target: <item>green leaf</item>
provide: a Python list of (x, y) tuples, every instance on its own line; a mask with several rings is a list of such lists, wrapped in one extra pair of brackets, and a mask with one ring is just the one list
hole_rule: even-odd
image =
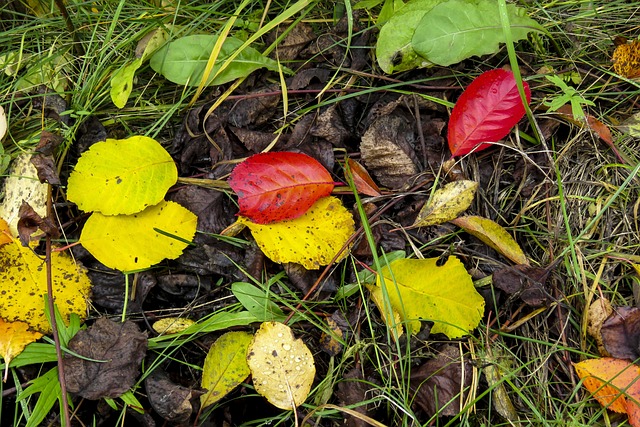
[(168, 189), (177, 182), (177, 169), (171, 156), (157, 141), (145, 136), (133, 136), (122, 140), (109, 139), (95, 144), (82, 155), (69, 178), (67, 192), (68, 199), (77, 204), (79, 208), (85, 211), (96, 211), (106, 215), (132, 214), (142, 211), (147, 207), (159, 203), (164, 197)]
[(110, 82), (111, 89), (110, 90), (110, 94), (112, 101), (116, 107), (123, 108), (128, 100), (133, 86), (133, 81), (135, 73), (140, 67), (142, 64), (142, 59), (138, 58), (133, 61), (114, 73)]
[[(413, 48), (422, 57), (433, 63), (443, 66), (447, 66), (461, 61), (472, 56), (478, 56), (496, 53), (499, 49), (500, 43), (505, 43), (499, 12), (498, 2), (494, 0), (449, 0), (435, 6), (424, 15), (416, 29), (412, 39)], [(507, 9), (514, 42), (526, 38), (530, 31), (543, 31), (542, 27), (535, 21), (527, 16), (524, 9), (508, 4)]]
[[(177, 258), (192, 239), (196, 230), (197, 217), (190, 211), (174, 202), (162, 202), (134, 215), (127, 215), (105, 216), (98, 212), (93, 213), (86, 223), (81, 234), (80, 243), (97, 259), (108, 267), (127, 272), (148, 268), (166, 258), (173, 259)], [(167, 236), (166, 233), (177, 236), (180, 240)], [(158, 233), (155, 229), (161, 230), (165, 233)]]
[[(174, 83), (189, 86), (198, 86), (201, 80), (208, 61), (217, 39), (216, 35), (193, 35), (180, 38), (167, 44), (151, 56), (150, 63), (152, 69)], [(278, 71), (278, 62), (264, 56), (254, 48), (246, 47), (226, 69), (216, 76), (218, 71), (227, 58), (242, 46), (243, 41), (233, 37), (227, 37), (224, 42), (216, 63), (211, 72), (207, 85), (220, 85), (248, 75), (261, 68), (266, 68), (273, 71)]]
[(260, 321), (277, 321), (282, 322), (287, 318), (282, 311), (274, 302), (270, 300), (266, 291), (246, 282), (234, 282), (231, 287), (231, 291), (241, 304)]
[(210, 348), (204, 363), (201, 383), (201, 387), (208, 391), (200, 397), (202, 409), (220, 400), (241, 383), (250, 373), (249, 367), (246, 359), (247, 355), (247, 349), (253, 338), (253, 335), (246, 332), (228, 332), (220, 337)]
[(433, 7), (445, 0), (419, 0), (410, 2), (396, 12), (381, 29), (376, 47), (376, 57), (379, 65), (385, 73), (389, 74), (419, 67), (427, 67), (433, 64), (416, 53), (412, 44), (415, 31), (422, 19)]
[(40, 393), (30, 417), (28, 419), (26, 426), (31, 427), (39, 426), (50, 411), (57, 400), (61, 400), (62, 396), (58, 376), (57, 367), (54, 367), (44, 374), (31, 381), (29, 386), (16, 398), (17, 403), (24, 400), (35, 393)]
[(420, 329), (420, 319), (434, 321), (431, 333), (443, 333), (450, 338), (456, 338), (467, 334), (479, 324), (484, 310), (484, 299), (478, 294), (469, 275), (461, 262), (451, 255), (444, 265), (438, 266), (439, 258), (421, 259), (403, 259), (394, 261), (382, 269), (386, 291), (382, 287), (382, 282), (379, 275), (376, 286), (369, 286), (373, 298), (388, 324), (390, 328), (398, 328), (395, 322), (388, 319), (385, 313), (389, 312), (388, 303), (392, 309), (394, 316), (402, 320), (410, 333), (417, 333)]

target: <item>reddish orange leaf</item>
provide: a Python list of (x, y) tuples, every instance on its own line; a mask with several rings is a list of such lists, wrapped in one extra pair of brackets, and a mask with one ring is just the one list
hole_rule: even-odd
[(6, 322), (0, 317), (0, 354), (3, 358), (5, 362), (5, 370), (3, 382), (6, 382), (8, 374), (8, 368), (10, 363), (14, 357), (20, 354), (29, 343), (33, 342), (42, 337), (42, 333), (29, 331), (29, 325), (23, 322), (18, 321), (14, 322)]
[(601, 405), (613, 411), (628, 414), (630, 424), (635, 427), (640, 426), (640, 407), (638, 403), (640, 399), (640, 367), (626, 360), (611, 358), (603, 358), (599, 359), (590, 359), (573, 365), (577, 373), (586, 389), (598, 400)]
[(366, 195), (374, 197), (381, 196), (379, 188), (375, 183), (365, 168), (357, 162), (349, 158), (347, 160), (353, 179), (356, 188), (358, 192)]
[(305, 154), (289, 152), (275, 152), (258, 154), (250, 157), (235, 167), (228, 181), (231, 187), (239, 197), (240, 215), (248, 218), (258, 224), (265, 224), (297, 218), (302, 215), (320, 198), (330, 194), (334, 186), (333, 180), (329, 172), (316, 160)]
[(10, 229), (8, 224), (4, 219), (0, 218), (0, 246), (12, 242), (12, 237), (10, 233)]

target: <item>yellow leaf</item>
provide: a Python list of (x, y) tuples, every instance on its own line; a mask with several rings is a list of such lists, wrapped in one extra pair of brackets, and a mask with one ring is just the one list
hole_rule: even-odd
[(456, 218), (470, 206), (475, 195), (478, 185), (476, 181), (462, 180), (452, 182), (447, 184), (442, 188), (435, 191), (432, 197), (423, 207), (417, 217), (413, 225), (419, 227), (441, 224)]
[(134, 136), (127, 139), (119, 140), (109, 139), (92, 145), (90, 149), (82, 155), (69, 178), (67, 193), (68, 199), (77, 204), (79, 208), (85, 211), (96, 211), (106, 215), (134, 214), (162, 201), (168, 189), (177, 182), (177, 169), (170, 155), (156, 140), (143, 136)]
[(152, 328), (159, 334), (170, 334), (179, 333), (185, 330), (189, 327), (196, 323), (192, 320), (187, 318), (182, 318), (170, 317), (161, 319), (153, 323)]
[(290, 328), (282, 323), (270, 322), (264, 322), (256, 333), (253, 340), (248, 349), (247, 360), (253, 379), (256, 391), (276, 407), (286, 410), (291, 410), (303, 403), (307, 398), (315, 376), (315, 366), (312, 354), (306, 345), (299, 339), (295, 338)]
[(507, 258), (516, 263), (529, 265), (528, 259), (518, 244), (506, 230), (498, 224), (491, 220), (477, 216), (463, 216), (450, 221), (461, 228), (466, 232), (474, 236)]
[(396, 340), (403, 335), (404, 331), (402, 320), (399, 312), (390, 304), (385, 304), (385, 300), (381, 288), (374, 286), (368, 286), (368, 288), (371, 292), (371, 297), (375, 305), (377, 306), (384, 321), (392, 331)]
[(6, 322), (0, 317), (0, 354), (3, 358), (5, 362), (5, 370), (3, 382), (6, 382), (8, 374), (9, 365), (13, 358), (22, 352), (29, 343), (33, 342), (42, 337), (41, 333), (27, 330), (29, 329), (29, 325), (23, 322)]
[[(318, 200), (305, 214), (295, 219), (264, 225), (256, 224), (243, 217), (238, 218), (238, 222), (247, 226), (251, 231), (258, 245), (267, 257), (278, 263), (284, 263), (291, 262), (300, 264), (309, 269), (317, 269), (330, 263), (332, 259), (345, 245), (349, 237), (355, 232), (353, 217), (336, 197), (323, 197)], [(342, 260), (347, 254), (349, 250), (344, 250), (335, 262)]]
[(247, 350), (253, 338), (251, 334), (244, 332), (228, 332), (223, 335), (211, 346), (204, 363), (201, 383), (201, 387), (208, 391), (200, 397), (202, 409), (220, 400), (241, 383), (250, 373), (249, 367), (247, 363)]
[[(35, 330), (47, 333), (51, 331), (50, 326), (45, 316), (45, 301), (44, 297), (47, 293), (47, 285), (45, 262), (40, 258), (29, 248), (23, 247), (18, 240), (14, 239), (11, 243), (0, 246), (0, 292), (2, 296), (0, 300), (0, 316), (8, 321), (24, 321)], [(68, 321), (69, 315), (75, 313), (84, 320), (86, 315), (90, 286), (90, 282), (84, 269), (75, 264), (73, 260), (64, 254), (57, 252), (53, 252), (51, 257), (52, 267), (52, 275), (54, 299), (63, 318)]]
[[(195, 235), (197, 218), (193, 213), (176, 203), (163, 201), (134, 215), (127, 215), (105, 216), (95, 211), (85, 224), (79, 242), (97, 259), (108, 267), (127, 272), (147, 268), (166, 258), (171, 259), (177, 258)], [(159, 233), (156, 229), (176, 237), (182, 240)]]
[[(399, 259), (382, 268), (381, 273), (378, 277), (376, 286), (368, 286), (380, 311), (386, 313), (388, 309), (377, 301), (385, 302), (386, 298), (393, 309), (405, 323), (408, 332), (417, 333), (420, 329), (420, 319), (434, 321), (431, 333), (443, 333), (450, 338), (456, 338), (467, 334), (479, 324), (484, 311), (484, 299), (478, 294), (469, 275), (461, 262), (455, 256), (451, 256), (443, 266), (437, 266), (439, 258), (421, 259)], [(386, 295), (383, 291), (380, 275), (384, 276)], [(393, 328), (398, 327), (394, 324), (388, 325)]]
[(614, 71), (621, 76), (631, 79), (640, 77), (640, 41), (635, 40), (630, 43), (625, 42), (618, 45), (614, 50), (612, 58)]

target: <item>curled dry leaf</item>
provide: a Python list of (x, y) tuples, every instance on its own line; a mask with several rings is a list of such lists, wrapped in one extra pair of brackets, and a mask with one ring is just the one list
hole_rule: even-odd
[(478, 185), (476, 181), (463, 180), (451, 182), (447, 184), (442, 188), (435, 191), (429, 200), (420, 211), (413, 225), (419, 227), (440, 224), (456, 218), (470, 206), (475, 195)]
[(358, 192), (369, 196), (376, 197), (381, 195), (380, 190), (371, 177), (367, 171), (361, 164), (354, 160), (348, 158), (347, 160), (349, 168), (352, 174), (354, 184)]
[(177, 425), (181, 425), (189, 420), (193, 410), (191, 402), (191, 398), (199, 393), (190, 389), (171, 382), (167, 374), (159, 369), (155, 369), (145, 380), (145, 388), (149, 402), (155, 411), (166, 420)]
[(617, 307), (613, 312), (602, 324), (600, 331), (605, 350), (613, 357), (622, 359), (637, 360), (640, 356), (640, 309), (636, 307)]

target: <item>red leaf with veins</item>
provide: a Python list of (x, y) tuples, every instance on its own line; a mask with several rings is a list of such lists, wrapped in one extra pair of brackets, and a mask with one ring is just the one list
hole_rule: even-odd
[(232, 172), (228, 182), (231, 187), (239, 197), (240, 215), (248, 218), (252, 221), (259, 224), (265, 224), (297, 218), (303, 214), (320, 198), (329, 195), (334, 187), (333, 179), (328, 171), (316, 160), (305, 154), (289, 152), (275, 152), (254, 155), (237, 165)]
[[(452, 111), (448, 127), (448, 140), (450, 151), (454, 157), (464, 155), (472, 151), (476, 152), (488, 148), (491, 144), (505, 137), (525, 114), (525, 108), (520, 97), (513, 72), (501, 69), (494, 69), (486, 72), (477, 77), (462, 94), (456, 103)], [(527, 83), (523, 82), (527, 103), (531, 101), (531, 92)]]

